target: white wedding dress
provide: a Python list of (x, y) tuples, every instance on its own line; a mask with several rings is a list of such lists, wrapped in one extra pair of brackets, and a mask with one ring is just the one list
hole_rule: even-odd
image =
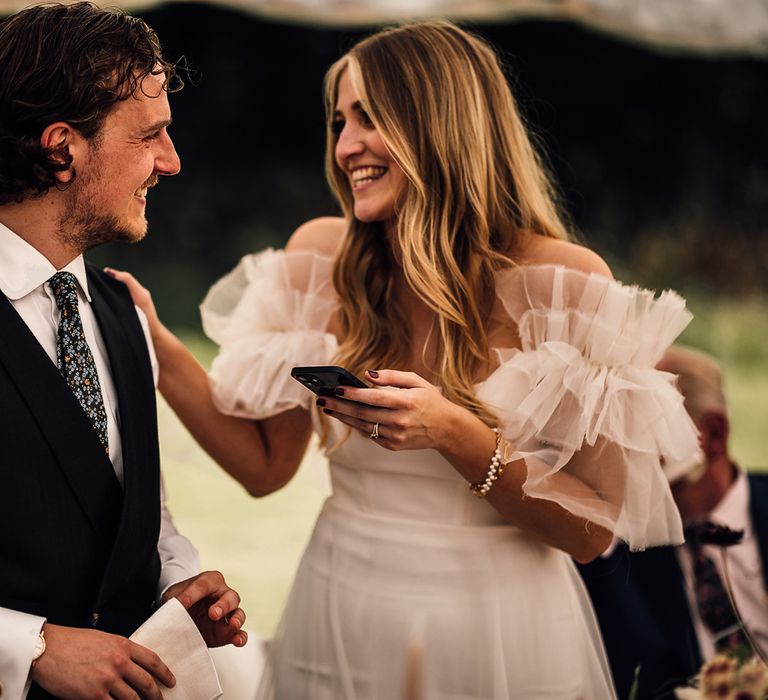
[[(463, 477), (435, 450), (390, 451), (331, 420), (337, 447), (329, 454), (333, 492), (325, 504), (299, 568), (271, 653), (258, 697), (282, 700), (394, 700), (405, 697), (407, 668), (421, 667), (425, 699), (568, 699), (597, 700), (615, 697), (602, 644), (588, 597), (570, 558), (505, 522), (487, 502), (472, 496)], [(670, 377), (652, 367), (690, 318), (681, 299), (669, 291), (656, 300), (648, 291), (556, 266), (516, 267), (497, 274), (499, 305), (519, 335), (520, 347), (497, 349), (498, 366), (477, 388), (478, 397), (498, 413), (502, 435), (515, 447), (508, 459), (525, 459), (529, 471), (524, 490), (530, 496), (549, 499), (612, 530), (634, 548), (683, 541), (681, 523), (659, 463), (681, 461), (697, 450), (697, 436)], [(314, 410), (314, 396), (289, 376), (293, 365), (332, 364), (338, 341), (325, 329), (338, 303), (331, 281), (332, 260), (309, 253), (270, 251), (244, 258), (236, 269), (213, 287), (202, 307), (205, 330), (222, 348), (210, 372), (217, 405), (223, 412), (258, 419), (299, 405)]]

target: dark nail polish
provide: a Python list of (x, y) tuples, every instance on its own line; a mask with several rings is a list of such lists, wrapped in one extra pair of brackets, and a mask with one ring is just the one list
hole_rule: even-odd
[(378, 378), (379, 374), (378, 371), (372, 370), (368, 370), (368, 374), (373, 378)]
[(340, 396), (344, 396), (344, 389), (339, 387), (336, 387), (334, 391), (336, 395)]
[(332, 413), (332, 411), (326, 408), (324, 408), (323, 411), (324, 414), (331, 415)]
[(316, 401), (316, 405), (320, 407), (322, 407), (326, 405), (326, 402), (324, 398), (318, 398)]

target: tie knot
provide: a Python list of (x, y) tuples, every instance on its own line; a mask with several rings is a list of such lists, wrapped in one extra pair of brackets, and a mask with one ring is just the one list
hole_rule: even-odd
[(78, 303), (77, 294), (77, 282), (75, 276), (69, 272), (58, 272), (49, 279), (49, 285), (53, 293), (58, 308), (61, 309), (67, 307), (77, 307)]

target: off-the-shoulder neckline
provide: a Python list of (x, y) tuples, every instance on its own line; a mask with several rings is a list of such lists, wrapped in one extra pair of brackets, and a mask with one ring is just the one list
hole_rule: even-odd
[[(569, 267), (561, 263), (523, 263), (518, 265), (503, 268), (496, 271), (493, 275), (497, 280), (506, 276), (536, 271), (560, 270), (570, 277), (597, 280), (607, 285), (621, 288), (629, 292), (634, 292), (650, 294), (655, 297), (669, 295), (680, 296), (675, 290), (670, 289), (656, 290), (647, 288), (637, 283), (622, 281), (594, 271), (589, 272), (573, 267)], [(288, 251), (284, 249), (266, 248), (262, 253), (270, 252), (274, 254), (282, 254), (288, 256), (309, 256), (330, 264), (334, 262), (336, 256), (330, 256), (315, 250), (308, 249)], [(498, 288), (497, 295), (502, 291)]]
[(574, 267), (569, 267), (561, 263), (525, 263), (503, 268), (496, 271), (496, 276), (503, 275), (509, 273), (522, 272), (530, 270), (561, 270), (564, 272), (584, 277), (592, 277), (605, 280), (609, 282), (615, 282), (619, 284), (624, 284), (614, 278), (600, 273), (592, 271), (588, 272)]
[[(587, 272), (575, 267), (569, 267), (561, 263), (522, 263), (518, 265), (513, 265), (496, 270), (496, 275), (524, 270), (545, 269), (559, 269), (588, 277), (594, 276), (617, 282), (614, 277), (609, 277), (598, 272)], [(281, 253), (287, 255), (293, 256), (308, 255), (330, 263), (336, 261), (336, 256), (327, 254), (310, 248), (299, 250), (287, 250), (284, 248), (266, 248), (263, 252)]]
[[(620, 281), (597, 272), (589, 272), (573, 267), (569, 267), (561, 263), (523, 263), (516, 265), (502, 268), (496, 271), (494, 275), (499, 276), (508, 273), (539, 269), (561, 269), (566, 272), (588, 277), (595, 277), (622, 284)], [(262, 252), (282, 253), (288, 256), (299, 256), (304, 255), (311, 256), (330, 263), (335, 261), (336, 256), (328, 255), (319, 251), (311, 249), (295, 250), (289, 251), (285, 249), (277, 249), (269, 248)]]

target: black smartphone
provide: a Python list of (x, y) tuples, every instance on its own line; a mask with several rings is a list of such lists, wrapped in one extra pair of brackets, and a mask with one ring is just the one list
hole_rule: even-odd
[(335, 396), (335, 390), (340, 387), (350, 386), (348, 387), (369, 388), (366, 384), (347, 370), (338, 366), (300, 366), (291, 368), (291, 376), (319, 396)]

